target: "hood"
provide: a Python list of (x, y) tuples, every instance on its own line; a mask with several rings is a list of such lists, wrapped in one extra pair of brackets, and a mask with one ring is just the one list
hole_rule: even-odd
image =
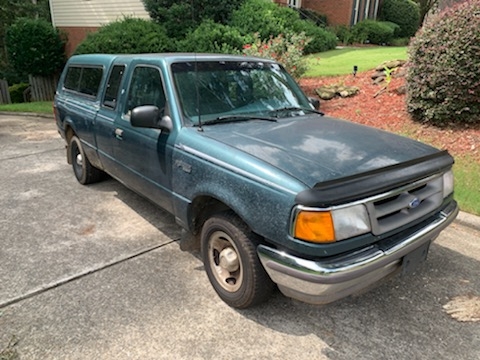
[(316, 184), (375, 170), (413, 160), (438, 152), (435, 148), (413, 140), (373, 128), (325, 116), (321, 117), (316, 115), (283, 119), (273, 122), (254, 120), (241, 122), (211, 125), (204, 126), (204, 135), (249, 154), (273, 166), (295, 178), (311, 188)]

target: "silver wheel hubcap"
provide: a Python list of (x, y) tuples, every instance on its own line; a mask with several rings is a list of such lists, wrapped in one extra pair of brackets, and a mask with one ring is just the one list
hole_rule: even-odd
[(82, 166), (83, 164), (83, 159), (81, 154), (77, 154), (76, 159), (76, 163), (78, 166)]
[(222, 288), (230, 292), (238, 291), (241, 286), (243, 278), (243, 273), (239, 256), (238, 251), (235, 245), (229, 235), (222, 231), (216, 231), (211, 235), (208, 248), (209, 265), (216, 280)]

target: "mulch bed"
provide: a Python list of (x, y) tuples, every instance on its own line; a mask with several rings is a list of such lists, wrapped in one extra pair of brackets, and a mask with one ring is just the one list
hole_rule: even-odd
[(310, 78), (304, 78), (300, 80), (300, 85), (309, 96), (315, 96), (315, 89), (320, 86), (341, 83), (348, 86), (356, 86), (360, 88), (359, 95), (347, 98), (337, 98), (326, 101), (321, 101), (320, 109), (328, 115), (348, 120), (408, 136), (431, 144), (439, 148), (448, 150), (454, 156), (468, 157), (480, 162), (480, 126), (455, 126), (447, 128), (439, 128), (434, 126), (413, 121), (406, 109), (406, 95), (400, 95), (395, 91), (405, 84), (405, 78), (392, 78), (387, 90), (374, 97), (384, 85), (374, 85), (371, 79), (372, 71), (358, 74), (355, 78), (353, 75), (334, 77)]

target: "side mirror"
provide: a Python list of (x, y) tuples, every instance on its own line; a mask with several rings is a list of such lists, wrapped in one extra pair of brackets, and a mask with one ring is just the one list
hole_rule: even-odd
[(169, 131), (173, 128), (172, 119), (167, 115), (161, 116), (162, 111), (158, 107), (151, 105), (145, 105), (134, 108), (131, 113), (130, 121), (132, 126), (146, 128), (154, 128)]
[(311, 104), (313, 105), (316, 110), (319, 110), (320, 106), (320, 100), (316, 98), (310, 97), (308, 99)]

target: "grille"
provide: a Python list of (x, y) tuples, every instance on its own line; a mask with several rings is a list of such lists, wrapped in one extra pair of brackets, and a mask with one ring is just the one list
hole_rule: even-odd
[(426, 215), (440, 206), (443, 200), (443, 178), (440, 176), (428, 178), (407, 186), (394, 190), (370, 200), (366, 205), (370, 216), (373, 235), (379, 235), (395, 229), (407, 224)]

